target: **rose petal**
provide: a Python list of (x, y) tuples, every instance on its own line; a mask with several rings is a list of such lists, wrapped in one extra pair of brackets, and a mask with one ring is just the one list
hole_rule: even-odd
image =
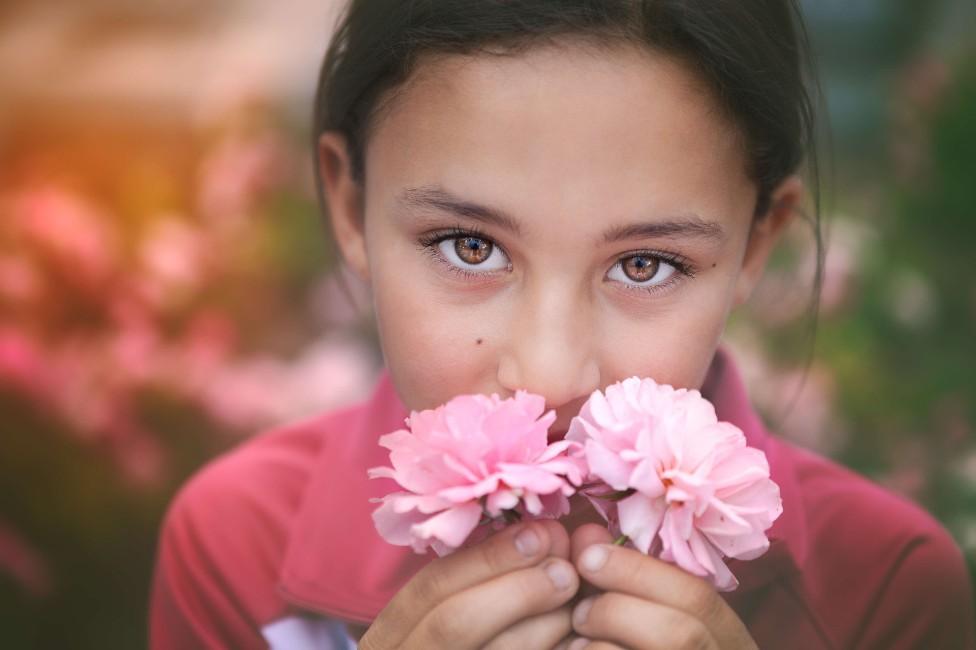
[(586, 442), (586, 459), (589, 465), (590, 473), (596, 476), (617, 490), (624, 490), (628, 488), (628, 482), (631, 472), (630, 464), (624, 462), (620, 457), (595, 440), (591, 439)]
[(461, 545), (477, 524), (481, 517), (482, 509), (478, 503), (468, 503), (451, 508), (429, 518), (424, 522), (412, 524), (410, 531), (411, 535), (422, 540), (439, 540), (446, 546), (455, 548)]
[(647, 554), (654, 537), (659, 531), (666, 509), (663, 499), (657, 498), (650, 498), (641, 493), (636, 493), (620, 501), (617, 505), (617, 513), (619, 517), (621, 532), (629, 537), (636, 548)]
[(395, 511), (395, 499), (386, 499), (381, 506), (372, 513), (374, 524), (381, 537), (388, 542), (395, 545), (408, 545), (412, 544), (411, 529), (415, 524), (423, 521), (427, 516), (422, 513), (414, 511), (407, 513), (399, 513)]

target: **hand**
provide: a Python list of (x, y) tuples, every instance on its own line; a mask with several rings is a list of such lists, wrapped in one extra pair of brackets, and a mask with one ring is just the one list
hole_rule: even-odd
[(511, 526), (478, 544), (434, 560), (420, 571), (401, 589), (381, 612), (357, 644), (361, 650), (452, 648), (462, 650), (468, 648), (552, 648), (571, 632), (569, 601), (577, 591), (579, 578), (569, 559), (570, 542), (568, 534), (558, 522), (545, 520)]
[(587, 524), (574, 531), (571, 546), (573, 560), (581, 578), (598, 590), (598, 594), (582, 599), (573, 610), (573, 629), (580, 638), (566, 644), (570, 649), (607, 650), (625, 648), (638, 650), (691, 648), (717, 650), (758, 648), (743, 623), (710, 583), (671, 564), (645, 555), (635, 550), (612, 545), (611, 535), (600, 525)]

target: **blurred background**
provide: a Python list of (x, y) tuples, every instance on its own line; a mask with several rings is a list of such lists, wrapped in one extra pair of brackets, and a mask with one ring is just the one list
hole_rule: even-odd
[[(337, 11), (334, 0), (294, 0), (285, 4), (247, 0), (88, 0), (4, 1), (0, 7), (0, 623), (6, 648), (125, 648), (143, 647), (148, 594), (160, 518), (177, 487), (200, 465), (262, 429), (360, 399), (369, 391), (381, 363), (365, 295), (350, 278), (354, 301), (346, 300), (316, 202), (308, 140), (314, 80)], [(748, 313), (736, 315), (727, 333), (760, 408), (780, 435), (828, 455), (921, 504), (947, 526), (976, 568), (976, 295), (971, 250), (976, 243), (973, 161), (976, 154), (976, 49), (970, 35), (976, 8), (969, 0), (811, 0), (804, 4), (818, 57), (832, 137), (822, 160), (824, 234), (828, 248), (816, 336), (811, 350), (810, 285), (816, 258), (811, 228), (801, 223), (789, 234)]]

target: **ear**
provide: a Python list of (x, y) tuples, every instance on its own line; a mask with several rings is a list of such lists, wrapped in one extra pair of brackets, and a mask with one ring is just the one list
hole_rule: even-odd
[(804, 191), (803, 180), (797, 175), (791, 175), (782, 181), (772, 192), (769, 211), (754, 220), (746, 247), (741, 270), (735, 286), (734, 306), (739, 306), (748, 300), (763, 274), (771, 252), (787, 226), (795, 217), (797, 207), (802, 199)]
[(320, 137), (318, 143), (319, 170), (323, 186), (326, 204), (333, 233), (343, 259), (362, 280), (369, 282), (369, 269), (366, 251), (363, 188), (354, 180), (347, 138), (339, 131), (326, 131)]

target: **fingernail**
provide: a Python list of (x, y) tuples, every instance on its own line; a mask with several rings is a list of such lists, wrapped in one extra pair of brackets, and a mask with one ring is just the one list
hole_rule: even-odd
[(554, 561), (545, 566), (545, 570), (548, 576), (555, 587), (560, 590), (567, 588), (573, 582), (572, 572), (569, 566), (561, 562)]
[(601, 569), (605, 564), (608, 558), (609, 554), (605, 546), (601, 545), (592, 545), (586, 549), (580, 558), (580, 563), (583, 568), (590, 572), (595, 572)]
[(583, 650), (588, 644), (590, 640), (583, 638), (578, 638), (572, 642), (567, 650)]
[(593, 598), (587, 598), (578, 603), (573, 612), (572, 617), (574, 628), (578, 628), (584, 624), (587, 618), (589, 612), (593, 604)]
[(514, 542), (517, 550), (524, 556), (529, 557), (533, 556), (539, 551), (541, 544), (539, 537), (530, 527), (518, 533)]

